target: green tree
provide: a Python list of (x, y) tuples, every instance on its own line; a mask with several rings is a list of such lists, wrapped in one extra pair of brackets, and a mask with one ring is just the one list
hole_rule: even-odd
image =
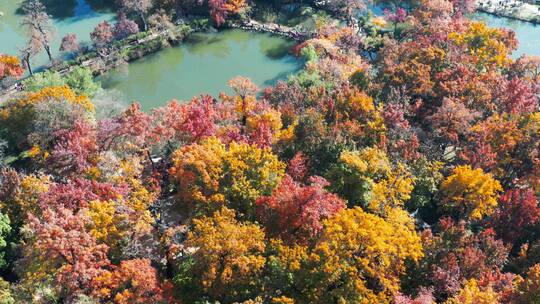
[(84, 95), (89, 97), (93, 97), (101, 89), (100, 84), (95, 81), (91, 70), (87, 68), (78, 66), (80, 67), (77, 67), (65, 77), (66, 84), (78, 95)]
[(7, 246), (7, 238), (9, 234), (11, 231), (10, 221), (8, 216), (4, 214), (0, 213), (0, 269), (6, 268), (7, 262), (5, 258), (5, 249)]

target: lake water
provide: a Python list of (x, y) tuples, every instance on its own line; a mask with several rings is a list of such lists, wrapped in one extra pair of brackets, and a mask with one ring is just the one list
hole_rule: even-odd
[(292, 41), (267, 34), (237, 30), (227, 30), (216, 33), (197, 33), (190, 35), (186, 41), (178, 46), (165, 49), (136, 61), (132, 62), (128, 66), (100, 77), (103, 87), (107, 89), (116, 89), (123, 93), (128, 101), (138, 101), (146, 109), (161, 105), (172, 99), (188, 100), (195, 96), (202, 94), (210, 94), (217, 97), (220, 91), (228, 91), (227, 80), (239, 75), (250, 78), (253, 82), (262, 88), (273, 84), (279, 79), (284, 79), (298, 70), (301, 66), (301, 62), (287, 51), (294, 45)]

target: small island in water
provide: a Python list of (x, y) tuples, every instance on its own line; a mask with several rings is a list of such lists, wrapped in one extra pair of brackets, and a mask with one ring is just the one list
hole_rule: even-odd
[(534, 1), (466, 0), (188, 0), (19, 0), (0, 3), (0, 266), (0, 303), (83, 304), (113, 303), (302, 304), (386, 303), (391, 304), (523, 304), (540, 302), (540, 52), (540, 5)]

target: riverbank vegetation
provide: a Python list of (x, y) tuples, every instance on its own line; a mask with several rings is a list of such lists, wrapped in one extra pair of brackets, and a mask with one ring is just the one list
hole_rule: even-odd
[[(381, 17), (357, 17), (353, 12), (366, 9), (366, 2), (340, 0), (309, 4), (318, 14), (312, 21), (317, 35), (298, 44), (290, 51), (305, 60), (304, 69), (270, 87), (260, 88), (241, 75), (228, 81), (230, 92), (216, 96), (200, 95), (186, 102), (171, 101), (166, 105), (145, 113), (136, 102), (120, 110), (92, 79), (90, 70), (80, 67), (67, 74), (49, 71), (24, 80), (24, 90), (0, 106), (0, 299), (2, 303), (391, 303), (534, 303), (540, 300), (540, 207), (537, 200), (540, 194), (540, 60), (532, 57), (511, 58), (518, 42), (511, 31), (491, 28), (467, 18), (475, 1), (420, 0), (404, 7), (391, 6)], [(119, 28), (153, 27), (152, 18), (175, 20), (191, 11), (205, 10), (216, 26), (255, 12), (257, 3), (239, 0), (179, 1), (123, 1), (125, 25), (100, 24), (92, 36), (97, 49), (108, 47)], [(0, 55), (0, 78), (21, 77), (23, 64), (17, 57)], [(283, 7), (287, 2), (273, 1), (260, 10), (275, 21), (285, 14), (269, 7)], [(75, 45), (71, 36), (65, 45)]]

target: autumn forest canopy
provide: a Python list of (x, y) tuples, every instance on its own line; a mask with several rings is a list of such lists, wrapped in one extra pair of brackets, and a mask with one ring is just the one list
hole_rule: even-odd
[[(54, 29), (48, 1), (24, 0), (21, 4), (21, 25), (28, 37), (19, 54), (0, 54), (0, 303), (103, 303), (340, 304), (351, 303), (436, 304), (540, 304), (540, 57), (512, 55), (519, 43), (512, 30), (493, 28), (471, 18), (476, 8), (474, 0), (365, 1), (361, 0), (296, 1), (215, 0), (138, 0), (88, 1), (90, 5), (115, 10), (116, 19), (99, 23), (84, 43), (74, 33), (64, 36), (59, 50), (52, 47)], [(308, 22), (299, 27), (289, 23), (275, 28), (298, 40), (289, 52), (302, 62), (302, 69), (268, 87), (259, 87), (242, 74), (227, 81), (229, 90), (216, 96), (202, 94), (187, 101), (169, 100), (165, 105), (146, 112), (136, 102), (123, 107), (103, 93), (95, 66), (79, 64), (93, 57), (103, 70), (113, 47), (162, 35), (170, 42), (180, 29), (222, 29), (257, 20), (260, 24), (280, 23), (293, 11)], [(377, 15), (368, 12), (371, 5), (384, 5), (384, 13)], [(48, 62), (42, 67), (33, 61), (40, 53)], [(134, 48), (139, 55), (145, 53), (143, 46)], [(134, 57), (121, 53), (128, 62)]]

